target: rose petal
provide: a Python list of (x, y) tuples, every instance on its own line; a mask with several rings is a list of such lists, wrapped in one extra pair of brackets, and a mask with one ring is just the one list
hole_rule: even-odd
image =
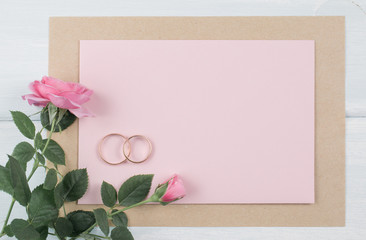
[(68, 83), (58, 79), (48, 76), (43, 76), (41, 82), (42, 83), (46, 85), (48, 85), (60, 90), (61, 91), (68, 91), (73, 90), (68, 84)]
[(36, 80), (36, 81), (31, 82), (29, 85), (29, 89), (36, 95), (40, 96), (40, 94), (36, 88), (34, 86), (35, 84), (39, 84), (40, 82)]
[(89, 96), (90, 96), (94, 93), (93, 92), (82, 85), (78, 83), (70, 82), (65, 82), (56, 78), (51, 77), (47, 76), (44, 76), (42, 79), (42, 83), (53, 87), (57, 89), (61, 92), (68, 92), (70, 91), (75, 92), (81, 94), (85, 94)]
[(80, 107), (82, 108), (74, 109), (69, 109), (69, 111), (75, 115), (75, 116), (79, 118), (89, 117), (93, 117), (96, 116), (84, 107)]
[(89, 101), (91, 97), (85, 94), (80, 94), (73, 92), (61, 92), (61, 93), (57, 95), (62, 96), (70, 100), (71, 101), (80, 105), (85, 103)]
[(89, 96), (90, 97), (93, 93), (93, 91), (86, 88), (85, 88), (83, 92), (83, 94)]
[(48, 94), (47, 97), (55, 106), (60, 108), (67, 109), (76, 109), (82, 107), (78, 104), (73, 102), (66, 98), (62, 96), (58, 96), (53, 94)]
[(43, 98), (47, 98), (48, 94), (55, 94), (55, 95), (59, 94), (60, 91), (54, 87), (43, 84), (42, 83), (38, 81), (35, 81), (29, 85), (30, 89), (37, 95), (38, 95)]
[(34, 94), (30, 94), (26, 95), (23, 95), (22, 98), (23, 100), (27, 100), (30, 105), (40, 106), (43, 107), (48, 106), (46, 105), (50, 102), (49, 100), (38, 96)]

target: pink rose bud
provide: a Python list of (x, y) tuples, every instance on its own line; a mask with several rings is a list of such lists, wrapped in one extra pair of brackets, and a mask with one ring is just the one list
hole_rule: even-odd
[(186, 195), (186, 193), (182, 180), (176, 175), (172, 177), (164, 183), (158, 186), (156, 190), (155, 189), (155, 194), (158, 198), (160, 200), (158, 200), (162, 205), (166, 205), (170, 203), (178, 200), (182, 198)]
[(85, 107), (82, 107), (82, 105), (90, 100), (90, 96), (94, 93), (90, 90), (78, 83), (69, 82), (65, 82), (58, 79), (52, 77), (44, 76), (41, 81), (35, 81), (30, 84), (29, 87), (33, 93), (26, 95), (22, 96), (23, 100), (27, 100), (30, 105), (45, 107), (50, 103), (54, 104), (57, 108), (68, 109), (72, 113), (79, 118), (93, 116)]

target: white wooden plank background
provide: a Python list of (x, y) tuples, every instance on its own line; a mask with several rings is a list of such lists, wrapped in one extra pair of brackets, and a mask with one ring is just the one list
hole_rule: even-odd
[[(35, 108), (31, 108), (19, 98), (28, 91), (27, 86), (30, 81), (38, 79), (47, 72), (48, 50), (48, 16), (55, 16), (303, 16), (326, 15), (346, 15), (346, 79), (347, 157), (346, 161), (347, 191), (346, 195), (347, 207), (346, 227), (336, 228), (131, 228), (136, 240), (148, 239), (153, 240), (175, 240), (208, 239), (212, 240), (225, 239), (295, 240), (310, 239), (343, 239), (360, 240), (366, 239), (366, 10), (366, 0), (206, 0), (49, 0), (0, 0), (0, 156), (0, 163), (4, 164), (6, 160), (6, 154), (11, 152), (16, 143), (23, 140), (10, 119), (9, 110), (20, 110), (29, 113), (35, 112)], [(1, 193), (0, 202), (0, 222), (3, 222), (4, 216), (11, 198)], [(32, 187), (44, 179), (44, 174), (40, 169), (30, 183)], [(18, 210), (13, 212), (12, 217), (22, 217), (26, 213)]]

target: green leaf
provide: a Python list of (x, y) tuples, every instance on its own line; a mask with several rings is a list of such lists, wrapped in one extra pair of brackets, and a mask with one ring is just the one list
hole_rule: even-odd
[(5, 192), (11, 195), (13, 195), (13, 188), (11, 183), (10, 170), (9, 168), (5, 167), (4, 167), (0, 165), (0, 190)]
[(102, 208), (98, 208), (93, 210), (96, 220), (97, 223), (101, 230), (105, 235), (106, 236), (108, 236), (109, 232), (109, 226), (108, 219), (106, 211)]
[(71, 235), (69, 236), (73, 237), (76, 236), (85, 231), (93, 225), (96, 221), (93, 212), (87, 211), (78, 210), (70, 213), (67, 215), (67, 219), (72, 223), (73, 227), (73, 231)]
[(11, 229), (17, 239), (22, 240), (38, 240), (40, 237), (40, 235), (30, 223), (22, 219), (15, 219), (10, 223)]
[[(127, 227), (128, 223), (128, 219), (126, 214), (123, 212), (121, 212), (117, 214), (112, 216), (112, 221), (115, 226), (122, 226)], [(113, 209), (112, 212), (113, 213), (114, 213), (118, 211), (117, 209)]]
[(145, 199), (147, 196), (150, 190), (153, 177), (152, 173), (147, 175), (136, 175), (130, 178), (123, 183), (119, 190), (118, 194), (118, 198), (119, 204), (125, 206), (129, 206), (137, 203)]
[(57, 207), (60, 208), (63, 204), (64, 202), (68, 202), (75, 201), (81, 198), (85, 193), (87, 189), (88, 185), (88, 175), (86, 169), (78, 169), (70, 172), (66, 174), (61, 182), (56, 186), (55, 191), (55, 198)]
[(113, 207), (116, 203), (117, 199), (117, 193), (114, 187), (110, 184), (104, 181), (103, 182), (101, 188), (101, 194), (102, 200), (105, 206), (109, 207)]
[(41, 149), (42, 145), (42, 136), (40, 132), (38, 132), (35, 137), (34, 143), (35, 141), (35, 146), (37, 149)]
[(12, 230), (10, 225), (7, 225), (6, 227), (5, 225), (4, 232), (7, 236), (12, 237), (14, 236), (14, 234)]
[[(101, 236), (96, 237), (96, 236), (85, 233), (83, 233), (79, 235), (77, 239), (90, 240), (102, 240)], [(69, 239), (72, 240), (76, 240), (73, 238)], [(105, 239), (109, 239), (111, 238), (107, 238)]]
[(61, 181), (54, 189), (54, 195), (56, 207), (59, 209), (60, 208), (64, 205), (65, 200), (65, 196), (63, 196), (67, 194), (67, 191), (63, 185)]
[(156, 189), (155, 188), (154, 196), (158, 199), (162, 198), (165, 194), (169, 184), (167, 181), (166, 183), (158, 185)]
[[(36, 152), (32, 145), (27, 142), (22, 142), (18, 144), (17, 144), (13, 151), (12, 156), (20, 162), (21, 164), (26, 166), (27, 162), (31, 160)], [(25, 168), (24, 170), (26, 170)]]
[(47, 226), (49, 223), (54, 221), (58, 216), (58, 210), (56, 207), (53, 194), (53, 191), (47, 190), (43, 188), (43, 184), (35, 188), (32, 193), (28, 208), (29, 219), (34, 227)]
[(36, 158), (39, 162), (40, 163), (44, 165), (45, 165), (45, 157), (44, 159), (43, 155), (41, 155), (38, 151), (36, 154)]
[(30, 139), (34, 139), (35, 135), (35, 127), (33, 123), (29, 117), (23, 113), (18, 111), (11, 111), (11, 114), (14, 122), (17, 127), (22, 134), (26, 137)]
[(61, 121), (68, 110), (67, 109), (63, 109), (59, 108), (58, 110), (58, 114), (56, 122), (56, 125), (59, 124), (60, 120)]
[(131, 233), (127, 228), (128, 227), (121, 226), (117, 226), (119, 227), (115, 227), (111, 232), (111, 236), (112, 240), (134, 240), (134, 239)]
[(54, 104), (50, 103), (48, 105), (48, 110), (49, 120), (52, 124), (52, 122), (56, 116), (57, 114), (58, 109)]
[(48, 235), (48, 226), (44, 226), (36, 228), (36, 230), (40, 235), (40, 236), (39, 240), (46, 240)]
[(70, 221), (66, 218), (61, 217), (57, 219), (55, 223), (55, 229), (59, 237), (62, 239), (66, 237), (71, 235), (73, 231), (73, 225), (71, 221)]
[(43, 187), (43, 188), (47, 190), (51, 190), (54, 189), (57, 183), (57, 173), (55, 169), (52, 169), (48, 170)]
[(11, 156), (8, 155), (9, 159), (9, 164), (10, 174), (11, 184), (14, 190), (13, 195), (14, 198), (18, 201), (20, 205), (25, 206), (27, 205), (30, 199), (31, 195), (30, 189), (27, 181), (26, 176), (22, 168), (17, 160)]
[[(44, 155), (47, 159), (55, 164), (60, 165), (65, 165), (65, 154), (63, 150), (60, 145), (56, 142), (54, 140), (50, 139), (49, 143), (44, 153)], [(47, 141), (47, 139), (44, 139), (42, 142), (42, 151), (45, 146)]]
[[(20, 163), (21, 168), (25, 173), (27, 168), (27, 163), (21, 162), (16, 159), (14, 158), (17, 162), (18, 161), (19, 165)], [(10, 169), (9, 162), (10, 161), (7, 162), (5, 167), (9, 169)]]
[[(60, 132), (64, 130), (74, 123), (77, 118), (77, 117), (67, 110), (63, 115), (61, 120), (58, 119), (58, 123), (55, 127), (54, 132)], [(45, 110), (41, 112), (40, 119), (41, 117), (41, 123), (46, 129), (50, 131), (51, 130), (51, 126), (49, 118), (48, 109), (45, 109)], [(62, 116), (62, 111), (61, 114)]]

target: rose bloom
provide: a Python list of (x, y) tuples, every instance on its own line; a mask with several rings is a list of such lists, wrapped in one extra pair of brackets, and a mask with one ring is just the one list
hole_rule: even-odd
[(183, 181), (176, 175), (175, 175), (167, 181), (161, 186), (163, 186), (167, 184), (167, 186), (166, 190), (164, 194), (160, 199), (160, 202), (164, 203), (168, 203), (179, 200), (179, 199), (183, 198), (186, 194), (185, 187), (184, 189)]
[(22, 96), (23, 99), (28, 101), (30, 105), (45, 107), (50, 103), (54, 104), (57, 108), (67, 109), (78, 118), (93, 116), (93, 114), (91, 113), (84, 107), (82, 105), (90, 100), (90, 96), (94, 93), (90, 90), (78, 83), (69, 82), (65, 82), (55, 78), (47, 76), (44, 76), (41, 81), (35, 81), (29, 84), (29, 88), (34, 93)]

